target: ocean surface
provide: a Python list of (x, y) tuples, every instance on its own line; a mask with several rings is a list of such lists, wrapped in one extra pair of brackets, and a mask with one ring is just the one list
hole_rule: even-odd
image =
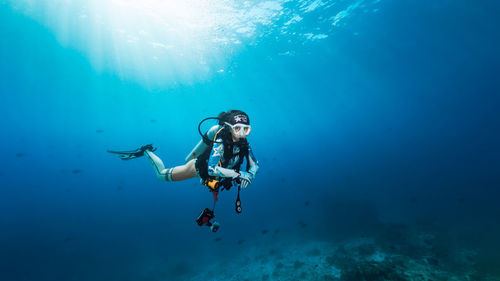
[[(0, 281), (165, 280), (367, 280), (500, 280), (500, 78), (500, 5), (498, 1), (414, 0), (247, 0), (167, 0), (55, 0), (51, 1), (1, 0), (0, 11)], [(235, 214), (236, 189), (220, 192), (215, 214), (221, 228), (214, 233), (194, 221), (204, 208), (213, 206), (213, 196), (196, 178), (175, 182), (159, 181), (146, 157), (123, 161), (106, 150), (131, 150), (152, 142), (167, 167), (182, 165), (186, 156), (200, 139), (198, 124), (203, 119), (231, 109), (241, 109), (249, 115), (252, 131), (248, 139), (261, 168), (250, 186), (240, 192), (243, 213)], [(215, 123), (209, 120), (200, 127), (205, 130)]]

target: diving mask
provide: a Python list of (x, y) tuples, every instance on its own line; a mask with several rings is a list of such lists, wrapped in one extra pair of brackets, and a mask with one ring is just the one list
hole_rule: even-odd
[(247, 136), (251, 131), (251, 126), (249, 125), (242, 124), (238, 123), (234, 125), (229, 124), (231, 123), (225, 122), (226, 125), (230, 127), (235, 136)]

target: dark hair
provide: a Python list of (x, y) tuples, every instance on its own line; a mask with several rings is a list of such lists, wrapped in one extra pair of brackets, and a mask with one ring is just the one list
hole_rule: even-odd
[(224, 122), (230, 122), (232, 117), (239, 114), (242, 114), (248, 117), (248, 123), (249, 121), (248, 115), (244, 112), (240, 110), (230, 110), (227, 112), (221, 112), (218, 116), (219, 121), (219, 125), (224, 125)]

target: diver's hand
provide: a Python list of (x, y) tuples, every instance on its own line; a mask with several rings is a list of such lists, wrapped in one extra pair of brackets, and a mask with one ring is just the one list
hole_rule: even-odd
[(241, 183), (240, 184), (241, 188), (246, 188), (251, 182), (253, 178), (253, 176), (252, 174), (247, 172), (241, 171), (239, 177)]
[(245, 180), (241, 180), (240, 187), (242, 188), (246, 188), (250, 183), (249, 181)]

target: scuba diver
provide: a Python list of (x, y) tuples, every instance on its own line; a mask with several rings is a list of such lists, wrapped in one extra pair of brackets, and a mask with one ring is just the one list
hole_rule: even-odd
[[(245, 112), (238, 110), (231, 110), (227, 112), (221, 112), (218, 117), (209, 117), (202, 120), (197, 127), (202, 139), (186, 158), (184, 165), (167, 168), (159, 157), (153, 153), (156, 149), (150, 144), (141, 147), (133, 151), (107, 151), (119, 156), (123, 160), (134, 159), (146, 155), (150, 161), (156, 173), (158, 179), (166, 181), (179, 181), (189, 179), (197, 176), (201, 178), (200, 182), (212, 192), (214, 199), (213, 209), (205, 208), (196, 220), (199, 226), (205, 225), (209, 226), (212, 232), (216, 232), (220, 225), (216, 222), (209, 222), (215, 217), (214, 212), (218, 191), (229, 190), (235, 183), (238, 188), (237, 199), (235, 203), (235, 211), (240, 214), (242, 210), (239, 194), (241, 188), (246, 188), (253, 180), (259, 168), (258, 163), (246, 138), (251, 131), (249, 117)], [(203, 135), (200, 128), (203, 122), (210, 119), (218, 120), (218, 125), (213, 126)], [(246, 168), (241, 170), (241, 166), (246, 159)]]

